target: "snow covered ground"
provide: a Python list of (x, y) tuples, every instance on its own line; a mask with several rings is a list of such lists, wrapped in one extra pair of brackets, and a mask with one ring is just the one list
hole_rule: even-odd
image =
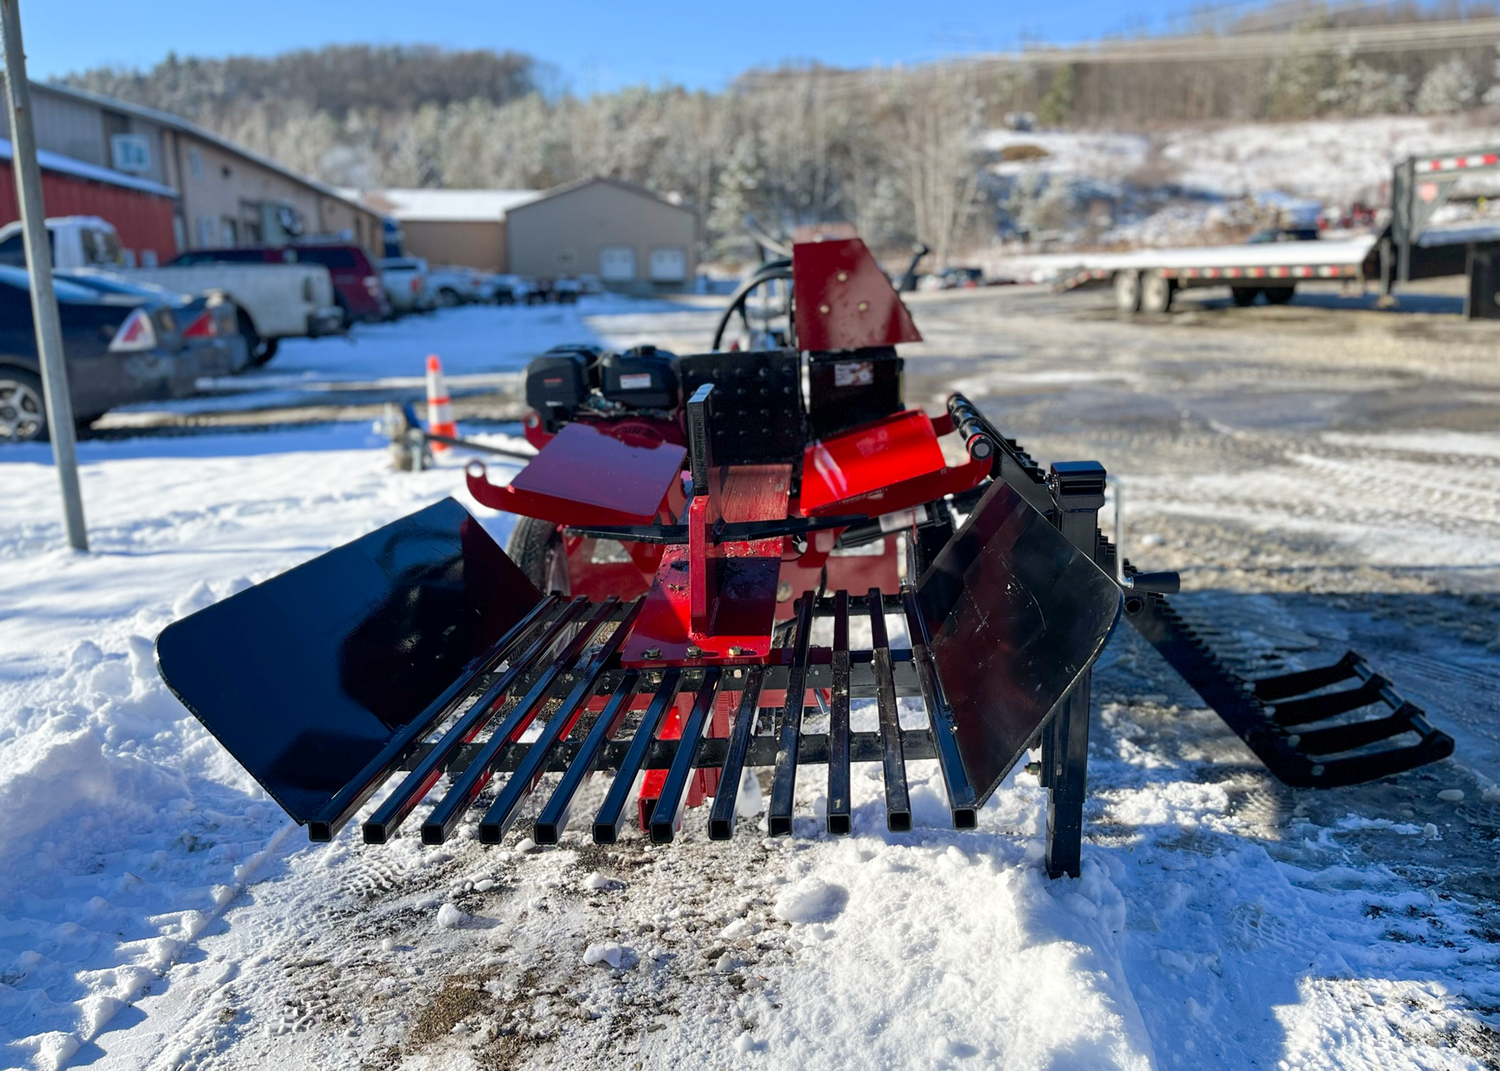
[[(151, 640), (164, 624), (443, 496), (456, 494), (503, 540), (511, 522), (467, 501), (459, 462), (399, 475), (364, 421), (242, 434), (150, 435), (80, 445), (92, 552), (62, 551), (54, 475), (40, 446), (0, 453), (0, 816), (0, 1066), (156, 1069), (388, 1067), (1224, 1068), (1495, 1068), (1500, 1043), (1500, 699), (1493, 672), (1500, 572), (1500, 387), (1492, 327), (1350, 313), (1331, 327), (1304, 308), (1225, 311), (1232, 333), (1180, 315), (1172, 325), (1122, 325), (1088, 301), (1013, 292), (917, 296), (912, 307), (929, 341), (909, 349), (909, 397), (920, 404), (959, 384), (1041, 457), (1098, 456), (1126, 479), (1132, 555), (1156, 568), (1192, 565), (1184, 607), (1233, 620), (1246, 648), (1291, 659), (1328, 642), (1382, 643), (1365, 651), (1461, 740), (1458, 760), (1363, 788), (1313, 794), (1283, 789), (1127, 628), (1099, 667), (1084, 872), (1078, 881), (1044, 878), (1045, 794), (1024, 774), (1003, 785), (972, 832), (947, 830), (936, 768), (911, 765), (915, 832), (886, 832), (877, 769), (856, 770), (854, 837), (836, 842), (819, 832), (820, 778), (800, 779), (797, 839), (768, 841), (750, 818), (729, 845), (709, 844), (699, 812), (664, 850), (633, 838), (605, 850), (570, 832), (561, 848), (541, 851), (517, 835), (489, 850), (464, 831), (448, 845), (311, 844), (163, 688), (152, 665)], [(289, 343), (262, 380), (408, 377), (436, 350), (456, 376), (504, 373), (549, 344), (586, 338), (688, 349), (706, 339), (714, 314), (708, 306), (604, 302), (574, 310), (468, 309), (360, 332), (355, 342)]]

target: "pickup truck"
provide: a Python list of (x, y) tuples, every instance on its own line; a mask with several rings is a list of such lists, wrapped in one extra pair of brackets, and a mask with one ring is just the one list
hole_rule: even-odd
[(388, 257), (378, 260), (377, 266), (393, 317), (415, 312), (430, 312), (436, 307), (436, 300), (428, 284), (428, 265), (424, 259), (416, 257)]
[[(178, 293), (195, 294), (220, 291), (238, 307), (237, 318), (254, 366), (264, 364), (274, 356), (281, 338), (314, 337), (342, 332), (343, 316), (335, 301), (329, 271), (317, 264), (233, 264), (215, 263), (191, 266), (138, 268), (126, 267), (115, 227), (100, 217), (72, 216), (46, 220), (55, 269), (103, 268), (135, 282), (151, 283)], [(20, 223), (0, 227), (0, 264), (25, 267)]]

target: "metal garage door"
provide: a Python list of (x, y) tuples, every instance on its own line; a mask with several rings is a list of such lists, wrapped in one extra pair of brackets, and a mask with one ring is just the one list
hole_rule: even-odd
[(650, 280), (658, 282), (682, 282), (686, 275), (686, 254), (681, 248), (659, 248), (651, 250), (650, 259)]
[(603, 281), (621, 282), (634, 280), (636, 276), (636, 259), (634, 247), (603, 247), (600, 252), (600, 276)]

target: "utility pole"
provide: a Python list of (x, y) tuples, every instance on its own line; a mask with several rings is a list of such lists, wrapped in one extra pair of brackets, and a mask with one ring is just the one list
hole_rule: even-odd
[(0, 39), (3, 43), (14, 173), (18, 194), (36, 337), (41, 368), (46, 417), (63, 499), (65, 527), (71, 546), (87, 552), (88, 544), (77, 469), (75, 430), (58, 310), (52, 276), (51, 248), (47, 235), (34, 128), (20, 25), (19, 0), (0, 0)]

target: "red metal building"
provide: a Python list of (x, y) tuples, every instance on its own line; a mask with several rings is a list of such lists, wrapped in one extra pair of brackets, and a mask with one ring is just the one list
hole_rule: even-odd
[[(134, 178), (45, 151), (39, 153), (45, 210), (48, 217), (84, 215), (101, 217), (115, 226), (123, 248), (133, 252), (136, 264), (154, 257), (163, 264), (178, 253), (173, 224), (177, 194), (169, 187)], [(11, 144), (0, 138), (0, 227), (19, 218), (18, 196), (11, 161)]]

